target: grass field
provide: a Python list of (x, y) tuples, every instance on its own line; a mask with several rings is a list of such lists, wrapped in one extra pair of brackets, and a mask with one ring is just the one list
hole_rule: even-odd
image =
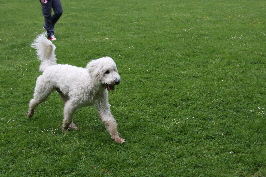
[(266, 77), (266, 31), (265, 0), (221, 0), (217, 1), (205, 0), (186, 1), (182, 0), (126, 0), (99, 1), (84, 0), (74, 1), (62, 0), (64, 12), (55, 29), (57, 39), (54, 43), (57, 47), (56, 51), (58, 63), (65, 63), (83, 67), (92, 59), (109, 56), (115, 59), (122, 79), (121, 83), (114, 92), (109, 93), (112, 112), (119, 124), (119, 132), (127, 142), (121, 145), (112, 141), (93, 108), (82, 108), (76, 113), (74, 119), (80, 130), (61, 133), (61, 128), (63, 103), (55, 92), (48, 100), (37, 108), (35, 116), (30, 120), (25, 116), (29, 101), (32, 97), (36, 79), (40, 74), (38, 70), (39, 63), (35, 52), (29, 45), (42, 31), (43, 19), (39, 2), (30, 0), (19, 1), (10, 0), (1, 3), (0, 10), (1, 17), (0, 44), (1, 99), (0, 104), (0, 176), (80, 176), (149, 176), (153, 177), (196, 176), (234, 176), (261, 177), (266, 176), (266, 93), (265, 85)]

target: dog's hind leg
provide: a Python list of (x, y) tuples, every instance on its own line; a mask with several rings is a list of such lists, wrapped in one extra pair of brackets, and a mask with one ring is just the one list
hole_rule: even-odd
[(33, 99), (32, 99), (29, 104), (29, 107), (27, 115), (30, 119), (34, 114), (34, 109), (37, 107), (38, 103)]
[(27, 115), (29, 118), (33, 116), (34, 115), (34, 111), (37, 106), (41, 103), (45, 101), (54, 89), (52, 85), (48, 82), (45, 81), (42, 76), (39, 76), (39, 77), (36, 82), (36, 85), (34, 93), (34, 98), (30, 100), (29, 107)]
[(77, 110), (77, 106), (75, 106), (75, 105), (71, 100), (67, 100), (69, 101), (65, 102), (64, 111), (64, 117), (63, 121), (62, 130), (63, 132), (67, 131), (68, 127), (69, 128), (77, 130), (78, 129), (76, 125), (72, 122), (73, 116), (76, 110)]
[(56, 88), (56, 90), (60, 95), (64, 103), (65, 104), (69, 99), (70, 98), (62, 93), (64, 92), (60, 92), (62, 91), (58, 88)]
[[(69, 97), (68, 96), (63, 94), (63, 92), (61, 92), (61, 90), (57, 88), (56, 89), (56, 90), (60, 95), (65, 105), (66, 105), (67, 101), (68, 103)], [(72, 129), (73, 129), (77, 130), (78, 128), (73, 122), (73, 120), (68, 127)], [(68, 130), (66, 129), (68, 128), (65, 129), (64, 127), (63, 130), (64, 131)]]

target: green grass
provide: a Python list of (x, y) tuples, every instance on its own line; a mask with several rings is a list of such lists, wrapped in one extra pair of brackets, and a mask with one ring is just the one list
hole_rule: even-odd
[(266, 35), (265, 0), (243, 0), (223, 1), (199, 0), (192, 1), (174, 0), (158, 1), (150, 0), (76, 1), (62, 0), (64, 13), (56, 27), (56, 52), (59, 63), (66, 63), (82, 67), (92, 59), (109, 56), (115, 59), (123, 81), (114, 92), (110, 92), (110, 100), (112, 112), (119, 124), (119, 132), (127, 142), (121, 145), (112, 141), (93, 108), (83, 108), (75, 114), (75, 122), (80, 129), (62, 134), (61, 128), (63, 104), (56, 92), (44, 103), (37, 108), (35, 116), (30, 120), (25, 116), (29, 101), (32, 97), (36, 79), (40, 74), (38, 70), (39, 63), (34, 50), (29, 45), (42, 31), (43, 19), (39, 2), (27, 0), (19, 3), (14, 0), (1, 2), (0, 13), (1, 17), (0, 44), (1, 97), (0, 106), (0, 176), (155, 176), (255, 176), (266, 176), (266, 106), (266, 92), (265, 88), (266, 74), (266, 60), (265, 41)]

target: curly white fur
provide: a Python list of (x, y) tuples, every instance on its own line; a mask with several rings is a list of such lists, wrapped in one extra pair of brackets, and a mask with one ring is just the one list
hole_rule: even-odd
[(108, 102), (108, 90), (113, 90), (115, 85), (120, 84), (120, 77), (115, 63), (111, 57), (104, 57), (99, 59), (93, 60), (87, 64), (86, 68), (83, 68), (65, 64), (66, 65), (58, 64), (56, 63), (55, 50), (55, 45), (46, 38), (44, 34), (42, 34), (37, 37), (31, 47), (36, 48), (38, 57), (41, 62), (39, 70), (43, 72), (37, 79), (34, 93), (34, 97), (29, 104), (28, 117), (32, 117), (34, 114), (34, 110), (38, 105), (46, 100), (52, 91), (56, 90), (61, 96), (65, 104), (64, 107), (64, 116), (62, 130), (65, 131), (69, 128), (76, 129), (78, 128), (72, 121), (75, 111), (79, 108), (85, 106), (94, 106), (98, 111), (101, 119), (104, 123), (110, 135), (116, 142), (123, 143), (126, 141), (118, 135), (116, 120), (115, 120), (110, 111), (110, 106)]
[(31, 45), (35, 50), (36, 48), (37, 55), (39, 60), (41, 60), (41, 63), (39, 69), (42, 72), (49, 66), (58, 64), (56, 62), (55, 48), (56, 49), (55, 45), (49, 40), (46, 39), (45, 34), (44, 32), (43, 34), (39, 35), (34, 41)]

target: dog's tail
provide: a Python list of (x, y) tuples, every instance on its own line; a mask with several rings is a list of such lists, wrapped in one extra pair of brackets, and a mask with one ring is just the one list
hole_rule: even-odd
[(36, 49), (37, 55), (39, 60), (41, 60), (41, 63), (39, 69), (42, 72), (48, 67), (52, 65), (56, 65), (56, 59), (55, 50), (56, 48), (54, 44), (52, 44), (52, 42), (45, 37), (45, 33), (43, 33), (38, 36), (37, 37), (31, 45), (32, 48)]

